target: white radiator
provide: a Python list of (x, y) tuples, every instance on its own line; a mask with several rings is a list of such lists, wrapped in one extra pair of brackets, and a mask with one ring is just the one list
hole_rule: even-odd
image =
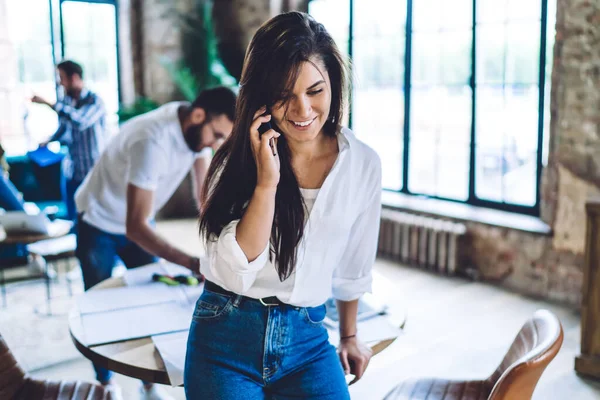
[(428, 217), (387, 209), (382, 209), (378, 251), (378, 256), (421, 267), (451, 275), (455, 275), (461, 262), (466, 234), (466, 228), (464, 224)]

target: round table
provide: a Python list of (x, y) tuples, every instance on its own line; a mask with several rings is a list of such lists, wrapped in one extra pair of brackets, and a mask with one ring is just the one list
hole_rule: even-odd
[[(73, 309), (69, 316), (69, 329), (72, 340), (79, 352), (94, 363), (118, 373), (145, 381), (168, 385), (170, 385), (170, 380), (163, 362), (150, 337), (125, 341), (116, 343), (94, 346), (86, 346), (84, 332), (78, 309)], [(92, 290), (100, 290), (125, 286), (124, 278), (110, 278), (89, 289)], [(369, 343), (374, 354), (378, 354), (393, 343), (396, 338), (393, 338), (373, 343)], [(403, 327), (405, 320), (403, 315), (400, 319), (391, 319), (395, 326)]]

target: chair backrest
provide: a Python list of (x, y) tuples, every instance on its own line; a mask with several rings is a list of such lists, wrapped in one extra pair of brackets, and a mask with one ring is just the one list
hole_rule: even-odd
[(554, 314), (546, 310), (538, 310), (531, 319), (527, 321), (519, 332), (502, 362), (488, 380), (494, 386), (487, 400), (530, 400), (539, 379), (547, 366), (557, 354), (563, 342), (563, 330), (559, 320)]
[(0, 399), (25, 400), (111, 400), (117, 399), (116, 394), (98, 384), (78, 381), (55, 381), (34, 379), (28, 376), (25, 371), (21, 368), (0, 333)]
[(20, 367), (1, 334), (0, 335), (0, 399), (14, 399), (25, 383), (26, 372)]

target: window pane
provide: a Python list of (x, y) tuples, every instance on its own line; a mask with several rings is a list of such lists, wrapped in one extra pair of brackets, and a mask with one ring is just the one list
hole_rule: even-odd
[(403, 116), (404, 94), (400, 88), (388, 87), (368, 87), (355, 90), (353, 113), (353, 130), (359, 138), (373, 148), (381, 158), (383, 172), (383, 188), (398, 190), (402, 188), (403, 131), (404, 120)]
[(466, 86), (460, 87), (447, 87), (438, 93), (441, 105), (441, 109), (437, 110), (439, 135), (441, 140), (467, 146), (470, 142), (472, 120), (471, 116), (472, 112), (472, 92), (470, 87)]
[[(378, 152), (382, 162), (384, 188), (398, 190), (402, 188), (403, 131), (404, 121), (404, 63), (405, 35), (402, 12), (390, 13), (392, 17), (382, 17), (378, 4), (389, 4), (384, 0), (369, 1), (355, 0), (355, 27), (353, 41), (354, 91), (353, 100), (352, 128), (358, 137)], [(394, 7), (405, 10), (406, 6), (405, 1), (398, 1)]]
[[(457, 0), (447, 1), (441, 1), (442, 16), (440, 24), (443, 30), (462, 29), (472, 27), (472, 12), (473, 0)], [(419, 4), (419, 1), (415, 2)]]
[[(437, 166), (437, 188), (436, 195), (440, 197), (449, 198), (459, 200), (466, 200), (468, 196), (469, 180), (469, 145), (459, 144), (453, 141), (447, 142), (443, 141), (439, 143), (437, 158), (438, 162)], [(462, 136), (465, 132), (456, 132), (456, 134), (451, 133), (446, 135), (447, 137)]]
[[(353, 22), (354, 36), (359, 38), (372, 37), (396, 37), (405, 35), (406, 9), (406, 0), (399, 0), (391, 2), (388, 0), (354, 0), (354, 20)], [(323, 1), (333, 1), (331, 0), (319, 0), (316, 2)], [(336, 12), (339, 14), (342, 7)], [(380, 12), (384, 10), (387, 12)]]
[(505, 38), (505, 29), (503, 25), (492, 25), (492, 26), (477, 27), (477, 47), (476, 52), (477, 62), (476, 78), (478, 83), (498, 83), (503, 82), (504, 78)]
[(418, 1), (413, 1), (413, 23), (412, 25), (413, 31), (439, 31), (443, 17), (442, 16), (442, 3), (448, 0), (420, 0)]
[[(488, 200), (528, 206), (535, 205), (537, 185), (536, 161), (539, 132), (539, 69), (541, 0), (498, 2), (494, 0), (478, 1), (478, 14), (480, 23), (477, 28), (477, 63), (476, 143), (475, 192), (477, 197)], [(500, 12), (501, 3), (504, 11), (502, 24), (493, 23), (499, 20), (491, 14)]]
[(318, 21), (323, 24), (336, 43), (342, 53), (348, 55), (349, 28), (350, 8), (350, 4), (349, 0), (313, 0), (309, 2), (308, 12)]
[(509, 157), (503, 177), (503, 185), (504, 201), (510, 203), (531, 206), (535, 205), (536, 199), (536, 187), (537, 151), (533, 151), (519, 158), (518, 162), (510, 162)]
[(441, 51), (439, 41), (440, 35), (436, 33), (432, 34), (428, 33), (414, 33), (412, 37), (413, 44), (412, 71), (412, 84), (416, 86), (433, 85), (440, 83), (441, 77)]
[(414, 27), (413, 40), (410, 132), (409, 157), (409, 190), (416, 194), (424, 194), (461, 200), (467, 200), (469, 184), (469, 156), (472, 108), (472, 96), (470, 87), (472, 39), (472, 2), (461, 0), (450, 2), (434, 1), (414, 2), (414, 17), (417, 22)]
[(415, 88), (411, 90), (411, 107), (410, 130), (410, 137), (424, 139), (436, 141), (438, 137), (438, 132), (440, 116), (440, 110), (442, 110), (444, 102), (442, 101), (443, 89), (434, 87), (426, 88)]
[(466, 200), (468, 193), (469, 148), (471, 125), (471, 91), (469, 87), (441, 87), (413, 90), (411, 100), (411, 140), (409, 164), (409, 188), (411, 192), (432, 195), (460, 200)]
[(502, 193), (502, 176), (504, 169), (504, 155), (502, 147), (491, 147), (476, 145), (476, 168), (475, 172), (476, 176), (475, 189), (475, 193), (477, 197), (493, 201), (502, 202), (503, 198)]
[(56, 99), (56, 87), (50, 33), (50, 16), (48, 1), (26, 0), (7, 2), (8, 32), (14, 44), (14, 53), (16, 58), (18, 78), (11, 101), (21, 102), (15, 108), (19, 113), (18, 119), (24, 118), (23, 128), (8, 133), (7, 137), (2, 138), (10, 142), (6, 147), (9, 152), (15, 154), (23, 153), (55, 132), (58, 125), (58, 120), (56, 114), (46, 106), (28, 102), (32, 95), (38, 95), (53, 103)]
[[(477, 0), (477, 23), (495, 23), (504, 22), (506, 18), (507, 12), (507, 0)], [(529, 1), (527, 0), (523, 0), (524, 2)]]
[(411, 136), (409, 147), (409, 178), (408, 187), (411, 192), (426, 195), (436, 195), (437, 179), (436, 181), (437, 161), (438, 162), (436, 141), (424, 135), (423, 137), (419, 136)]
[(442, 66), (441, 70), (442, 82), (445, 84), (464, 84), (468, 85), (471, 73), (471, 55), (472, 31), (465, 31), (463, 32), (449, 32), (444, 34), (441, 39), (442, 51)]
[(114, 126), (117, 120), (116, 113), (119, 107), (118, 88), (116, 22), (115, 6), (110, 4), (102, 4), (71, 1), (63, 1), (62, 6), (65, 46), (65, 56), (81, 63), (84, 70), (84, 79), (88, 87), (99, 95), (105, 103), (109, 117), (109, 123)]
[(509, 19), (514, 21), (515, 20), (540, 20), (541, 16), (541, 0), (508, 0), (507, 14)]
[(540, 40), (540, 22), (528, 23), (508, 24), (507, 34), (508, 38), (506, 50), (506, 81), (518, 83), (537, 83), (539, 80), (539, 62)]
[(525, 86), (521, 85), (515, 85), (513, 86), (506, 86), (504, 92), (506, 127), (506, 136), (510, 138), (510, 141), (505, 140), (505, 143), (509, 142), (514, 143), (517, 149), (528, 154), (537, 148), (538, 134), (538, 110), (539, 100), (538, 85), (532, 85)]

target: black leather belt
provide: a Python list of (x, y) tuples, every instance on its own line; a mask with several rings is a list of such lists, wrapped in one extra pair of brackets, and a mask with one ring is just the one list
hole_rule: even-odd
[[(272, 296), (258, 299), (245, 296), (241, 296), (246, 300), (260, 302), (264, 306), (283, 306), (287, 305), (287, 304), (278, 299), (276, 296)], [(210, 281), (205, 281), (204, 285), (204, 289), (215, 293), (224, 295), (229, 296), (239, 296), (235, 293), (225, 289), (218, 285)]]

